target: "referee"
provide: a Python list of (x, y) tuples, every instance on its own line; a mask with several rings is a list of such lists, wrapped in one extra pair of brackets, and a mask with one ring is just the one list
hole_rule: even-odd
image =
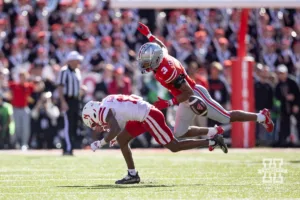
[(59, 74), (57, 82), (59, 95), (61, 106), (61, 110), (64, 115), (64, 135), (65, 139), (62, 146), (63, 148), (63, 155), (73, 155), (73, 142), (76, 135), (78, 123), (79, 105), (79, 101), (81, 74), (79, 68), (83, 58), (77, 51), (73, 51), (68, 54), (66, 60), (68, 65), (63, 66)]

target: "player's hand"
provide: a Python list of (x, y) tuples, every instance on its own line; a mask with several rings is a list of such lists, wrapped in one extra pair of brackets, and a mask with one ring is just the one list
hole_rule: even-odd
[(112, 139), (114, 140), (111, 140), (109, 146), (112, 147), (117, 144), (117, 140), (116, 139)]
[(140, 22), (139, 23), (137, 30), (142, 34), (147, 37), (150, 33), (151, 36), (151, 33), (148, 27), (144, 24)]
[(94, 141), (93, 144), (92, 142), (90, 146), (91, 148), (94, 152), (98, 149), (101, 148), (101, 145), (99, 140), (96, 140), (98, 141)]
[(158, 101), (154, 102), (154, 104), (153, 105), (160, 110), (162, 110), (168, 107), (169, 107), (169, 102), (166, 100), (162, 99), (158, 97)]
[(108, 132), (109, 129), (108, 125), (97, 125), (91, 129), (93, 129), (93, 130), (100, 133), (106, 131)]

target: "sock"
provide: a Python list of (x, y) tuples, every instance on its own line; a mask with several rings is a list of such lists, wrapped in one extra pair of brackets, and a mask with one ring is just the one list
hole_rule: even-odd
[(217, 131), (216, 128), (208, 128), (208, 133), (207, 134), (208, 138), (212, 138), (216, 133), (217, 135)]
[(128, 169), (129, 174), (133, 176), (136, 176), (136, 170), (134, 169)]
[(257, 115), (257, 122), (263, 122), (267, 119), (266, 118), (263, 114), (259, 113)]
[(209, 146), (214, 146), (216, 143), (214, 140), (209, 140)]

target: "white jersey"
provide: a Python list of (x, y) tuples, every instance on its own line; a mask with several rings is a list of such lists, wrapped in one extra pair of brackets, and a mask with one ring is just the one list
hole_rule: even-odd
[(118, 94), (120, 95), (110, 95), (103, 99), (101, 103), (101, 107), (99, 111), (99, 118), (100, 124), (107, 124), (106, 119), (108, 112), (110, 108), (113, 112), (115, 117), (118, 123), (121, 128), (124, 128), (127, 122), (130, 121), (137, 121), (141, 122), (145, 120), (145, 119), (148, 115), (152, 106), (152, 105), (142, 99), (141, 97), (133, 95), (122, 95)]

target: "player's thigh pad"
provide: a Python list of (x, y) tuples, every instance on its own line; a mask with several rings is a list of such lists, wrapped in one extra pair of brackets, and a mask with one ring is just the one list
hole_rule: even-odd
[(164, 145), (165, 145), (171, 142), (174, 138), (174, 136), (172, 132), (165, 122), (165, 118), (162, 112), (155, 108), (152, 108), (149, 113), (144, 122), (145, 122), (147, 128), (150, 133), (159, 144)]
[(192, 122), (195, 116), (195, 113), (191, 110), (189, 105), (187, 104), (189, 103), (182, 102), (184, 103), (180, 103), (176, 112), (175, 125), (174, 130), (174, 134), (176, 137), (180, 137), (187, 133), (188, 131), (188, 129)]
[(202, 98), (205, 102), (207, 106), (208, 114), (207, 112), (207, 117), (213, 120), (217, 121), (221, 123), (229, 123), (230, 121), (230, 113), (222, 107), (219, 103), (212, 99), (212, 98), (207, 90), (203, 86), (197, 85), (194, 90), (194, 94)]

